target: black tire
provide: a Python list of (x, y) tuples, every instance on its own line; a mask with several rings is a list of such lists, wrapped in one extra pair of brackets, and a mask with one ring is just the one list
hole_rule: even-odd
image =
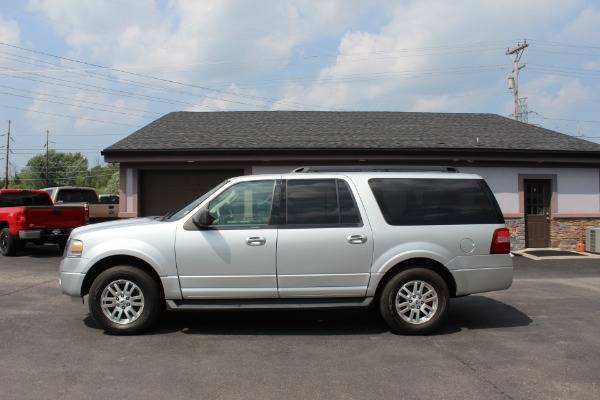
[[(438, 328), (443, 322), (448, 312), (449, 306), (449, 292), (448, 287), (443, 278), (435, 272), (429, 269), (416, 267), (401, 271), (387, 281), (381, 293), (379, 301), (380, 313), (393, 332), (412, 335), (417, 334), (427, 334), (432, 332)], [(430, 319), (419, 323), (413, 322), (409, 322), (402, 318), (396, 307), (396, 299), (401, 288), (406, 284), (413, 281), (419, 281), (424, 282), (432, 287), (435, 291), (437, 295), (437, 307)], [(412, 308), (416, 308), (415, 298), (411, 298)], [(408, 318), (411, 314), (411, 309), (408, 309)], [(419, 297), (419, 306), (422, 304)]]
[[(116, 266), (108, 269), (100, 274), (92, 283), (89, 293), (89, 308), (91, 316), (97, 324), (109, 333), (119, 335), (129, 335), (142, 333), (150, 328), (158, 319), (163, 309), (164, 301), (159, 285), (150, 275), (139, 268), (131, 266)], [(101, 302), (102, 294), (108, 285), (116, 281), (129, 281), (137, 285), (143, 296), (143, 307), (137, 318), (131, 322), (120, 324), (110, 319), (104, 312), (101, 306)]]
[(3, 228), (0, 232), (0, 253), (4, 256), (15, 256), (21, 247), (20, 239), (10, 234), (9, 228)]

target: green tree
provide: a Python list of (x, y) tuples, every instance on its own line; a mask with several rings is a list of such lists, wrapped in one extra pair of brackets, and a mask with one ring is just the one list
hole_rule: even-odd
[[(87, 184), (88, 172), (88, 160), (80, 153), (64, 153), (50, 150), (48, 154), (48, 164), (46, 160), (46, 154), (40, 154), (36, 155), (29, 160), (26, 165), (18, 174), (16, 181), (18, 181), (21, 187), (37, 188), (70, 185), (83, 186)], [(48, 174), (46, 178), (46, 162)]]
[(113, 173), (107, 183), (104, 187), (97, 187), (98, 192), (100, 193), (113, 194), (118, 194), (119, 188), (119, 172), (117, 169), (117, 171)]
[(36, 155), (29, 160), (24, 168), (16, 174), (10, 181), (10, 187), (21, 188), (39, 188), (57, 186), (82, 186), (93, 187), (100, 193), (109, 193), (114, 194), (118, 193), (119, 179), (119, 168), (118, 164), (97, 165), (88, 170), (88, 160), (80, 153), (64, 153), (50, 150), (48, 154), (48, 163), (47, 167), (48, 175), (46, 179), (46, 153)]

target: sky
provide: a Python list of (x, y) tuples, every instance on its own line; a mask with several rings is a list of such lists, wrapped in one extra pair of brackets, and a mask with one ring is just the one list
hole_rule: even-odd
[[(10, 174), (22, 168), (30, 157), (43, 151), (48, 129), (51, 149), (82, 152), (94, 164), (103, 161), (99, 151), (170, 111), (301, 110), (464, 112), (485, 112), (509, 116), (512, 111), (512, 96), (506, 82), (513, 66), (505, 50), (525, 38), (529, 44), (521, 60), (526, 65), (520, 75), (520, 95), (528, 98), (529, 122), (600, 143), (600, 0), (504, 0), (500, 1), (428, 0), (217, 0), (127, 0), (3, 0), (0, 4), (0, 134), (4, 134), (11, 119)], [(0, 161), (4, 166), (6, 136), (0, 136)]]

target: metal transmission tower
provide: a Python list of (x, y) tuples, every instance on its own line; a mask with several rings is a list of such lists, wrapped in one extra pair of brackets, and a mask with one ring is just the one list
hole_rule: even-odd
[(526, 103), (526, 99), (519, 99), (518, 80), (520, 70), (524, 68), (526, 64), (520, 64), (520, 61), (525, 49), (529, 46), (525, 39), (522, 43), (519, 41), (515, 47), (507, 49), (506, 54), (507, 55), (511, 56), (513, 63), (513, 69), (511, 74), (508, 79), (508, 83), (509, 89), (512, 89), (514, 106), (512, 117), (516, 120), (526, 122), (527, 114), (523, 115), (523, 104), (525, 109), (527, 108)]

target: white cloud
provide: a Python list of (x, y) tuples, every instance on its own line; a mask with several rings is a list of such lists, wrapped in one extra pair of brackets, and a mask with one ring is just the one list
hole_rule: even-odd
[(570, 78), (550, 76), (534, 79), (523, 86), (523, 91), (530, 94), (528, 98), (530, 103), (535, 104), (536, 109), (540, 114), (551, 115), (565, 115), (572, 109), (577, 107), (583, 102), (590, 99), (593, 93), (591, 89), (575, 78)]
[[(387, 104), (397, 110), (439, 108), (447, 106), (452, 110), (456, 109), (451, 99), (468, 99), (474, 90), (483, 93), (487, 87), (488, 99), (494, 99), (502, 88), (511, 61), (504, 55), (504, 49), (519, 37), (542, 37), (548, 34), (549, 26), (564, 26), (574, 11), (581, 8), (582, 1), (566, 2), (559, 0), (546, 1), (542, 8), (538, 1), (455, 1), (436, 0), (432, 1), (407, 1), (397, 3), (389, 22), (377, 32), (351, 31), (342, 36), (335, 62), (321, 69), (314, 83), (305, 86), (291, 85), (286, 88), (284, 99), (273, 108), (285, 108), (280, 105), (289, 100), (349, 109), (364, 108), (377, 100), (386, 99), (399, 102)], [(490, 71), (498, 70), (504, 64), (506, 71), (482, 76), (482, 66), (489, 66)], [(485, 77), (489, 77), (493, 80), (486, 82)]]
[(340, 0), (321, 1), (317, 2), (306, 0), (282, 2), (276, 0), (262, 1), (259, 6), (253, 1), (213, 0), (194, 1), (188, 0), (174, 0), (166, 5), (154, 1), (132, 0), (119, 3), (118, 9), (113, 3), (88, 0), (30, 0), (29, 9), (46, 15), (54, 28), (76, 52), (91, 56), (97, 60), (104, 60), (109, 64), (144, 71), (162, 70), (172, 76), (196, 77), (199, 72), (211, 78), (218, 77), (231, 70), (228, 61), (248, 61), (243, 65), (247, 69), (252, 70), (285, 63), (293, 48), (320, 36), (343, 32), (349, 24), (367, 5), (357, 1), (347, 2)]
[(20, 30), (17, 22), (13, 20), (5, 18), (0, 15), (0, 41), (11, 44), (19, 44), (20, 40)]

